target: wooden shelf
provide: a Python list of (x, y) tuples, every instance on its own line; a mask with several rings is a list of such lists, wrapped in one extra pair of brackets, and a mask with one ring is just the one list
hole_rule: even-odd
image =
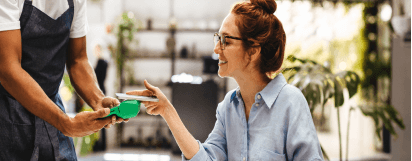
[[(214, 29), (216, 30), (210, 29), (178, 29), (174, 32), (178, 33), (179, 32), (198, 32), (213, 33), (218, 32), (219, 29)], [(153, 29), (149, 30), (145, 29), (139, 29), (137, 33), (142, 32), (171, 32), (170, 29)]]

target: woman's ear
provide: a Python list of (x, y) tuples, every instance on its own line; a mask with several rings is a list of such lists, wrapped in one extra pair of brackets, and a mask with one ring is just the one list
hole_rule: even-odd
[(251, 62), (255, 62), (259, 60), (261, 56), (261, 48), (259, 45), (258, 47), (254, 47), (251, 51), (251, 56), (250, 54), (251, 58)]

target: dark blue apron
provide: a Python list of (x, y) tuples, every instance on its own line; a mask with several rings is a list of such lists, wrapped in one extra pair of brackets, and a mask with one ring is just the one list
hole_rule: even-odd
[[(26, 0), (23, 9), (20, 19), (22, 48), (22, 56), (21, 65), (41, 87), (47, 95), (61, 110), (65, 112), (61, 99), (58, 93), (59, 88), (64, 72), (68, 47), (70, 30), (74, 12), (73, 0), (68, 0), (69, 9), (62, 14), (58, 19), (53, 19), (32, 5), (31, 0)], [(72, 138), (64, 136), (60, 131), (48, 123), (29, 112), (17, 101), (0, 85), (0, 160), (15, 161), (34, 161), (65, 160), (76, 161), (77, 159)]]

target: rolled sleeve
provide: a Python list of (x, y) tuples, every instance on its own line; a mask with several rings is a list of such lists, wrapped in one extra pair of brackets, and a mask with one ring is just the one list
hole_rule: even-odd
[[(187, 160), (183, 154), (182, 155), (182, 160), (185, 161), (191, 161), (206, 160), (204, 159), (209, 157), (206, 156), (208, 156), (206, 151), (202, 144), (201, 144), (199, 140), (197, 140), (197, 141), (199, 145), (199, 151), (194, 155), (192, 159), (188, 160)], [(209, 160), (211, 159), (207, 159)]]
[(87, 33), (89, 28), (87, 18), (87, 9), (86, 11), (87, 5), (86, 5), (87, 0), (73, 0), (74, 4), (74, 14), (71, 28), (70, 33), (70, 38), (77, 38), (85, 36)]
[(0, 2), (0, 31), (13, 30), (20, 29), (20, 20), (19, 22), (20, 13), (18, 5), (20, 5), (14, 0), (3, 0), (1, 1)]

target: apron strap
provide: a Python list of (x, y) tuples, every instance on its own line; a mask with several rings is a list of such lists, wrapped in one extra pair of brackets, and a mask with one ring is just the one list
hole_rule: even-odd
[(59, 160), (61, 159), (59, 151), (59, 145), (58, 134), (58, 130), (50, 124), (43, 120), (42, 120), (45, 127), (53, 148), (53, 152), (56, 159)]
[(32, 1), (30, 0), (25, 0), (23, 7), (23, 10), (27, 10), (27, 12), (22, 12), (20, 17), (19, 19), (20, 23), (20, 27), (21, 33), (23, 33), (23, 29), (24, 30), (28, 20), (29, 20), (30, 17), (32, 13), (33, 8), (32, 3)]
[(69, 6), (69, 8), (74, 7), (73, 0), (68, 0)]
[[(58, 161), (62, 159), (59, 152), (59, 146), (58, 131), (55, 127), (43, 120), (36, 116), (35, 117), (35, 133), (34, 148), (32, 156), (30, 161), (38, 161), (39, 157), (42, 157), (39, 159), (44, 160), (54, 160)], [(45, 151), (44, 149), (46, 146), (46, 149), (52, 149), (52, 151)], [(51, 97), (52, 100), (55, 100), (56, 95)], [(39, 147), (43, 147), (41, 151)], [(48, 157), (52, 157), (53, 158), (48, 158)], [(47, 158), (42, 158), (45, 157)]]
[[(55, 160), (56, 152), (56, 150), (50, 141), (50, 136), (48, 137), (44, 137), (49, 135), (48, 134), (47, 129), (45, 123), (45, 121), (36, 116), (35, 117), (35, 132), (34, 147), (32, 155), (30, 161), (49, 160)], [(53, 149), (49, 151), (45, 150), (45, 148), (48, 149)], [(47, 138), (49, 139), (44, 139)], [(46, 148), (49, 147), (51, 148)]]

